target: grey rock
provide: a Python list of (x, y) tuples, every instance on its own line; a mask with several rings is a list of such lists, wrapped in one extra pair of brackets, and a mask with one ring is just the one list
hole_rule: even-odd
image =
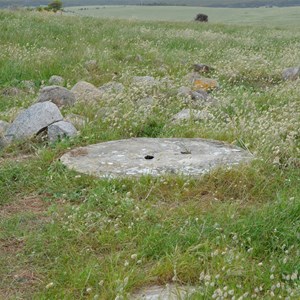
[(181, 86), (177, 91), (177, 95), (180, 97), (187, 97), (189, 96), (191, 92), (191, 88), (185, 86)]
[(8, 128), (5, 133), (5, 137), (9, 143), (14, 140), (21, 140), (29, 138), (35, 135), (50, 125), (55, 122), (62, 121), (63, 117), (58, 108), (54, 103), (48, 101), (41, 103), (37, 103), (33, 105), (27, 109), (21, 112), (14, 121)]
[(146, 112), (150, 111), (154, 104), (154, 100), (153, 97), (149, 96), (150, 97), (147, 97), (137, 100), (136, 104), (137, 106), (138, 111), (141, 112)]
[(54, 76), (51, 76), (48, 82), (50, 86), (53, 85), (59, 86), (63, 86), (65, 82), (64, 78), (60, 76), (56, 75), (52, 75)]
[(190, 93), (191, 97), (191, 99), (196, 100), (202, 100), (204, 101), (208, 99), (209, 98), (209, 94), (206, 91), (202, 90), (196, 90), (198, 91), (193, 91)]
[(172, 300), (187, 299), (194, 294), (196, 290), (194, 287), (184, 286), (179, 286), (172, 284), (171, 285), (161, 286), (153, 286), (145, 288), (139, 291), (132, 295), (129, 299), (132, 300)]
[(155, 86), (158, 82), (154, 77), (150, 76), (136, 76), (134, 77), (133, 77), (132, 81), (134, 85), (144, 86), (147, 87), (151, 87)]
[(4, 135), (5, 131), (6, 131), (10, 124), (7, 122), (0, 120), (0, 137)]
[(81, 173), (89, 174), (95, 176), (113, 178), (119, 177), (148, 175), (157, 176), (171, 174), (194, 176), (200, 176), (217, 167), (230, 167), (238, 164), (242, 162), (248, 162), (252, 159), (252, 155), (248, 152), (240, 148), (220, 142), (216, 141), (195, 138), (191, 139), (186, 138), (135, 138), (123, 140), (113, 141), (77, 148), (72, 150), (61, 157), (61, 162), (69, 168), (73, 169)]
[(59, 122), (54, 123), (49, 126), (48, 127), (48, 138), (50, 142), (53, 142), (59, 139), (65, 138), (68, 137), (68, 138), (73, 137), (77, 135), (77, 131), (75, 127), (71, 123), (63, 121), (59, 121)]
[(71, 90), (73, 93), (76, 99), (76, 101), (89, 102), (96, 102), (101, 99), (103, 95), (103, 91), (101, 91), (95, 87), (95, 86), (90, 83), (83, 81), (79, 81), (81, 82), (76, 83), (72, 89)]
[(109, 94), (119, 94), (123, 92), (124, 90), (125, 89), (123, 84), (117, 82), (111, 81), (113, 82), (109, 82), (99, 87), (99, 89), (102, 93)]
[(283, 79), (286, 80), (295, 80), (299, 78), (300, 76), (300, 67), (294, 67), (290, 68), (287, 68), (283, 70), (282, 75)]
[(50, 101), (55, 104), (59, 107), (67, 106), (71, 106), (75, 104), (76, 100), (74, 93), (63, 87), (57, 86), (53, 85), (55, 86), (49, 86), (42, 88), (42, 89), (38, 98), (37, 102), (43, 102)]
[(192, 109), (184, 109), (182, 110), (172, 117), (172, 122), (175, 123), (179, 123), (184, 121), (193, 120), (207, 120), (212, 118), (213, 116), (209, 112), (205, 111), (198, 110)]

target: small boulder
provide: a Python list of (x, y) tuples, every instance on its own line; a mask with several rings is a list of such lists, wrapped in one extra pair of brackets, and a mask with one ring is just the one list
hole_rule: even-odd
[(76, 100), (74, 93), (63, 87), (58, 86), (54, 85), (55, 86), (47, 86), (43, 88), (42, 89), (38, 98), (37, 102), (43, 102), (50, 101), (55, 104), (59, 107), (67, 106), (71, 106), (75, 104)]
[(154, 101), (153, 97), (149, 96), (138, 100), (136, 102), (138, 112), (143, 113), (147, 113), (151, 111), (151, 109), (154, 105)]
[(184, 121), (193, 120), (197, 121), (198, 120), (204, 120), (211, 119), (212, 117), (212, 116), (209, 112), (192, 109), (183, 109), (172, 117), (172, 122), (175, 123), (179, 123)]
[(177, 96), (182, 97), (188, 97), (190, 94), (191, 93), (191, 89), (190, 88), (185, 86), (181, 86), (177, 91)]
[(132, 80), (133, 84), (135, 85), (144, 86), (148, 88), (155, 86), (158, 82), (154, 77), (150, 76), (134, 76)]
[(77, 82), (71, 90), (73, 93), (75, 97), (76, 101), (88, 102), (92, 102), (97, 101), (101, 99), (103, 95), (103, 92), (98, 89), (93, 85), (90, 83), (83, 81)]
[(187, 101), (195, 107), (206, 105), (213, 105), (218, 103), (218, 100), (207, 93), (206, 91), (202, 90), (195, 90), (197, 91), (192, 91), (190, 94), (190, 101)]
[(8, 128), (5, 133), (4, 137), (8, 142), (12, 142), (14, 140), (20, 140), (32, 137), (50, 125), (55, 122), (62, 121), (63, 117), (58, 108), (54, 103), (48, 101), (41, 103), (37, 103), (31, 106), (27, 109), (21, 112), (14, 121)]
[(54, 76), (51, 76), (48, 82), (50, 86), (54, 85), (59, 86), (64, 86), (65, 81), (63, 77), (56, 75), (52, 75)]
[(99, 87), (99, 90), (104, 94), (108, 94), (112, 93), (115, 94), (119, 94), (123, 92), (124, 90), (125, 89), (123, 84), (113, 81), (111, 82), (109, 82)]
[(292, 68), (287, 68), (283, 70), (282, 75), (283, 79), (286, 80), (295, 80), (299, 78), (300, 76), (300, 67), (290, 67)]
[(65, 138), (68, 137), (68, 138), (73, 137), (77, 135), (77, 131), (73, 124), (70, 123), (65, 121), (60, 121), (55, 123), (54, 123), (49, 126), (48, 127), (48, 138), (50, 142), (53, 142), (59, 139)]

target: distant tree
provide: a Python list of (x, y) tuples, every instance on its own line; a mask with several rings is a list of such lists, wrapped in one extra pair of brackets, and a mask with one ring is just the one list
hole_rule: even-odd
[(48, 10), (50, 10), (56, 12), (60, 10), (61, 10), (62, 6), (62, 2), (59, 0), (54, 0), (54, 1), (48, 4)]
[(204, 14), (198, 13), (200, 14), (197, 14), (196, 18), (195, 16), (195, 21), (204, 22), (208, 22), (208, 16)]

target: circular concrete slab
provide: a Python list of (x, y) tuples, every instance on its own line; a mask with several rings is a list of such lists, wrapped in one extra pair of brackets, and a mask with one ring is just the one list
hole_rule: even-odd
[(75, 149), (65, 154), (61, 158), (61, 162), (68, 167), (79, 172), (100, 177), (113, 177), (135, 176), (148, 175), (157, 176), (167, 174), (174, 174), (194, 176), (198, 176), (205, 173), (218, 166), (228, 166), (235, 165), (241, 162), (246, 162), (251, 160), (251, 154), (239, 148), (221, 142), (196, 138), (192, 139), (184, 138), (132, 138), (134, 139), (121, 140), (106, 142)]

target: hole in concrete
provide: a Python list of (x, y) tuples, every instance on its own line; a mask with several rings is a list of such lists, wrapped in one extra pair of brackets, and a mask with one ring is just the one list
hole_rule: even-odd
[(187, 150), (188, 151), (182, 151), (179, 153), (184, 154), (191, 154), (191, 151)]
[(150, 160), (154, 158), (154, 156), (150, 155), (146, 155), (144, 158), (148, 160)]

